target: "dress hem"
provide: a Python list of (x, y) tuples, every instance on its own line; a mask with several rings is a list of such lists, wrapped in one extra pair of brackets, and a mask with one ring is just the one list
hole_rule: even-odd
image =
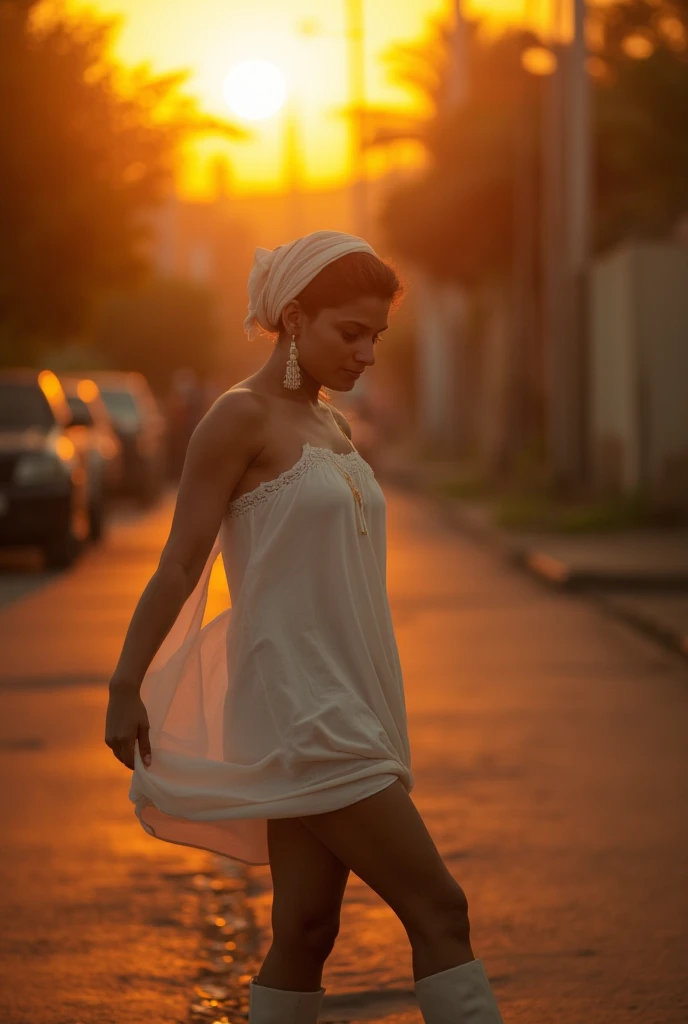
[(395, 773), (389, 778), (390, 773), (384, 773), (385, 784), (362, 796), (338, 807), (304, 814), (295, 815), (235, 818), (221, 818), (201, 820), (170, 816), (160, 810), (152, 800), (137, 801), (134, 808), (135, 814), (143, 830), (153, 838), (176, 845), (197, 849), (247, 865), (263, 866), (270, 864), (269, 855), (266, 860), (260, 856), (261, 842), (256, 844), (257, 855), (251, 860), (218, 848), (184, 840), (173, 839), (159, 831), (143, 816), (146, 808), (151, 807), (163, 815), (162, 824), (164, 830), (165, 818), (169, 818), (168, 828), (174, 829), (173, 823), (182, 821), (190, 825), (194, 824), (201, 827), (223, 821), (234, 822), (263, 822), (265, 826), (265, 845), (267, 841), (267, 821), (285, 818), (306, 818), (343, 809), (382, 792), (398, 780), (405, 782), (399, 774)]
[(201, 850), (216, 856), (225, 857), (229, 859), (237, 861), (248, 866), (263, 866), (269, 864), (269, 859), (265, 861), (250, 860), (226, 853), (218, 851), (209, 847), (187, 842), (183, 842), (165, 837), (156, 833), (153, 827), (147, 823), (140, 817), (138, 809), (135, 809), (136, 816), (145, 832), (157, 840), (175, 845)]

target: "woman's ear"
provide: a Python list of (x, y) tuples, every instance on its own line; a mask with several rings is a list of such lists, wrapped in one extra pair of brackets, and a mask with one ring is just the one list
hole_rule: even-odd
[(285, 332), (289, 335), (289, 339), (293, 335), (298, 334), (302, 326), (303, 318), (303, 314), (298, 300), (293, 299), (288, 302), (282, 310), (281, 319), (281, 323)]

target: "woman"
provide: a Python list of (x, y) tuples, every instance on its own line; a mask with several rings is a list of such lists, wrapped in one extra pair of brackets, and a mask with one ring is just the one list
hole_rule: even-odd
[[(257, 248), (249, 282), (248, 335), (277, 334), (273, 351), (260, 370), (220, 397), (193, 433), (183, 469), (171, 530), (158, 566), (135, 610), (110, 687), (105, 743), (134, 772), (130, 795), (143, 828), (160, 839), (204, 848), (250, 863), (271, 864), (273, 944), (250, 988), (250, 1024), (315, 1023), (323, 994), (322, 969), (337, 936), (342, 897), (351, 869), (377, 892), (400, 917), (411, 943), (415, 990), (426, 1024), (496, 1024), (502, 1020), (483, 968), (471, 950), (466, 896), (445, 866), (409, 795), (413, 785), (402, 679), (386, 590), (386, 502), (372, 470), (355, 449), (346, 417), (319, 399), (321, 385), (345, 392), (375, 359), (375, 346), (402, 287), (394, 271), (363, 239), (338, 231), (318, 231), (271, 250)], [(233, 605), (201, 629), (210, 570), (220, 549)]]

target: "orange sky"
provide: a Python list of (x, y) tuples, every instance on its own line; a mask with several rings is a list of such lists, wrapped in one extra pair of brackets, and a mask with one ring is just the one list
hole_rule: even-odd
[[(345, 0), (140, 0), (91, 0), (89, 7), (105, 14), (120, 14), (125, 19), (115, 52), (128, 63), (149, 62), (156, 72), (187, 67), (192, 72), (188, 87), (209, 111), (238, 120), (228, 109), (223, 96), (223, 81), (233, 65), (248, 58), (260, 58), (276, 63), (290, 82), (299, 118), (302, 170), (305, 186), (337, 185), (346, 174), (348, 155), (346, 127), (342, 118), (335, 117), (331, 109), (347, 101), (347, 58), (343, 32), (345, 25)], [(450, 19), (452, 0), (364, 0), (367, 91), (369, 102), (425, 113), (417, 96), (391, 80), (382, 54), (393, 44), (413, 41), (426, 35), (434, 17)], [(209, 186), (209, 156), (221, 149), (230, 161), (233, 193), (279, 190), (284, 180), (284, 117), (279, 112), (264, 121), (238, 122), (256, 133), (254, 141), (195, 144), (187, 159), (181, 190), (188, 195), (202, 195)], [(471, 0), (466, 12), (485, 12), (503, 22), (520, 19), (526, 2), (531, 10), (547, 0)], [(405, 144), (385, 156), (372, 154), (368, 172), (375, 177), (390, 159), (407, 164), (422, 160), (422, 152), (417, 145)], [(316, 19), (322, 34), (304, 37), (297, 31), (303, 19)]]

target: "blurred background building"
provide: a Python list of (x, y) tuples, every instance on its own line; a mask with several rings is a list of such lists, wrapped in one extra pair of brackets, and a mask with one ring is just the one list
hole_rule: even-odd
[[(687, 11), (672, 0), (605, 3), (558, 0), (508, 11), (448, 1), (433, 15), (409, 0), (392, 27), (376, 0), (348, 0), (315, 19), (305, 3), (275, 7), (273, 33), (262, 33), (264, 54), (228, 68), (213, 50), (213, 38), (231, 26), (250, 39), (246, 12), (212, 8), (197, 39), (185, 35), (186, 6), (179, 4), (170, 23), (169, 53), (153, 41), (140, 8), (115, 0), (100, 10), (125, 16), (121, 43), (93, 13), (38, 3), (5, 3), (0, 35), (7, 129), (2, 159), (3, 289), (0, 299), (0, 351), (3, 364), (62, 370), (134, 370), (143, 373), (166, 408), (179, 407), (179, 380), (197, 381), (196, 414), (225, 388), (258, 368), (268, 353), (247, 343), (242, 328), (253, 252), (325, 226), (362, 234), (401, 271), (408, 291), (372, 370), (343, 403), (365, 403), (369, 421), (378, 416), (386, 443), (425, 459), (447, 459), (491, 485), (536, 487), (557, 495), (608, 494), (636, 496), (677, 514), (688, 506), (688, 435), (684, 407), (687, 356), (688, 50)], [(190, 83), (172, 72), (183, 53), (192, 73)], [(143, 53), (160, 62), (160, 74), (135, 65)]]

